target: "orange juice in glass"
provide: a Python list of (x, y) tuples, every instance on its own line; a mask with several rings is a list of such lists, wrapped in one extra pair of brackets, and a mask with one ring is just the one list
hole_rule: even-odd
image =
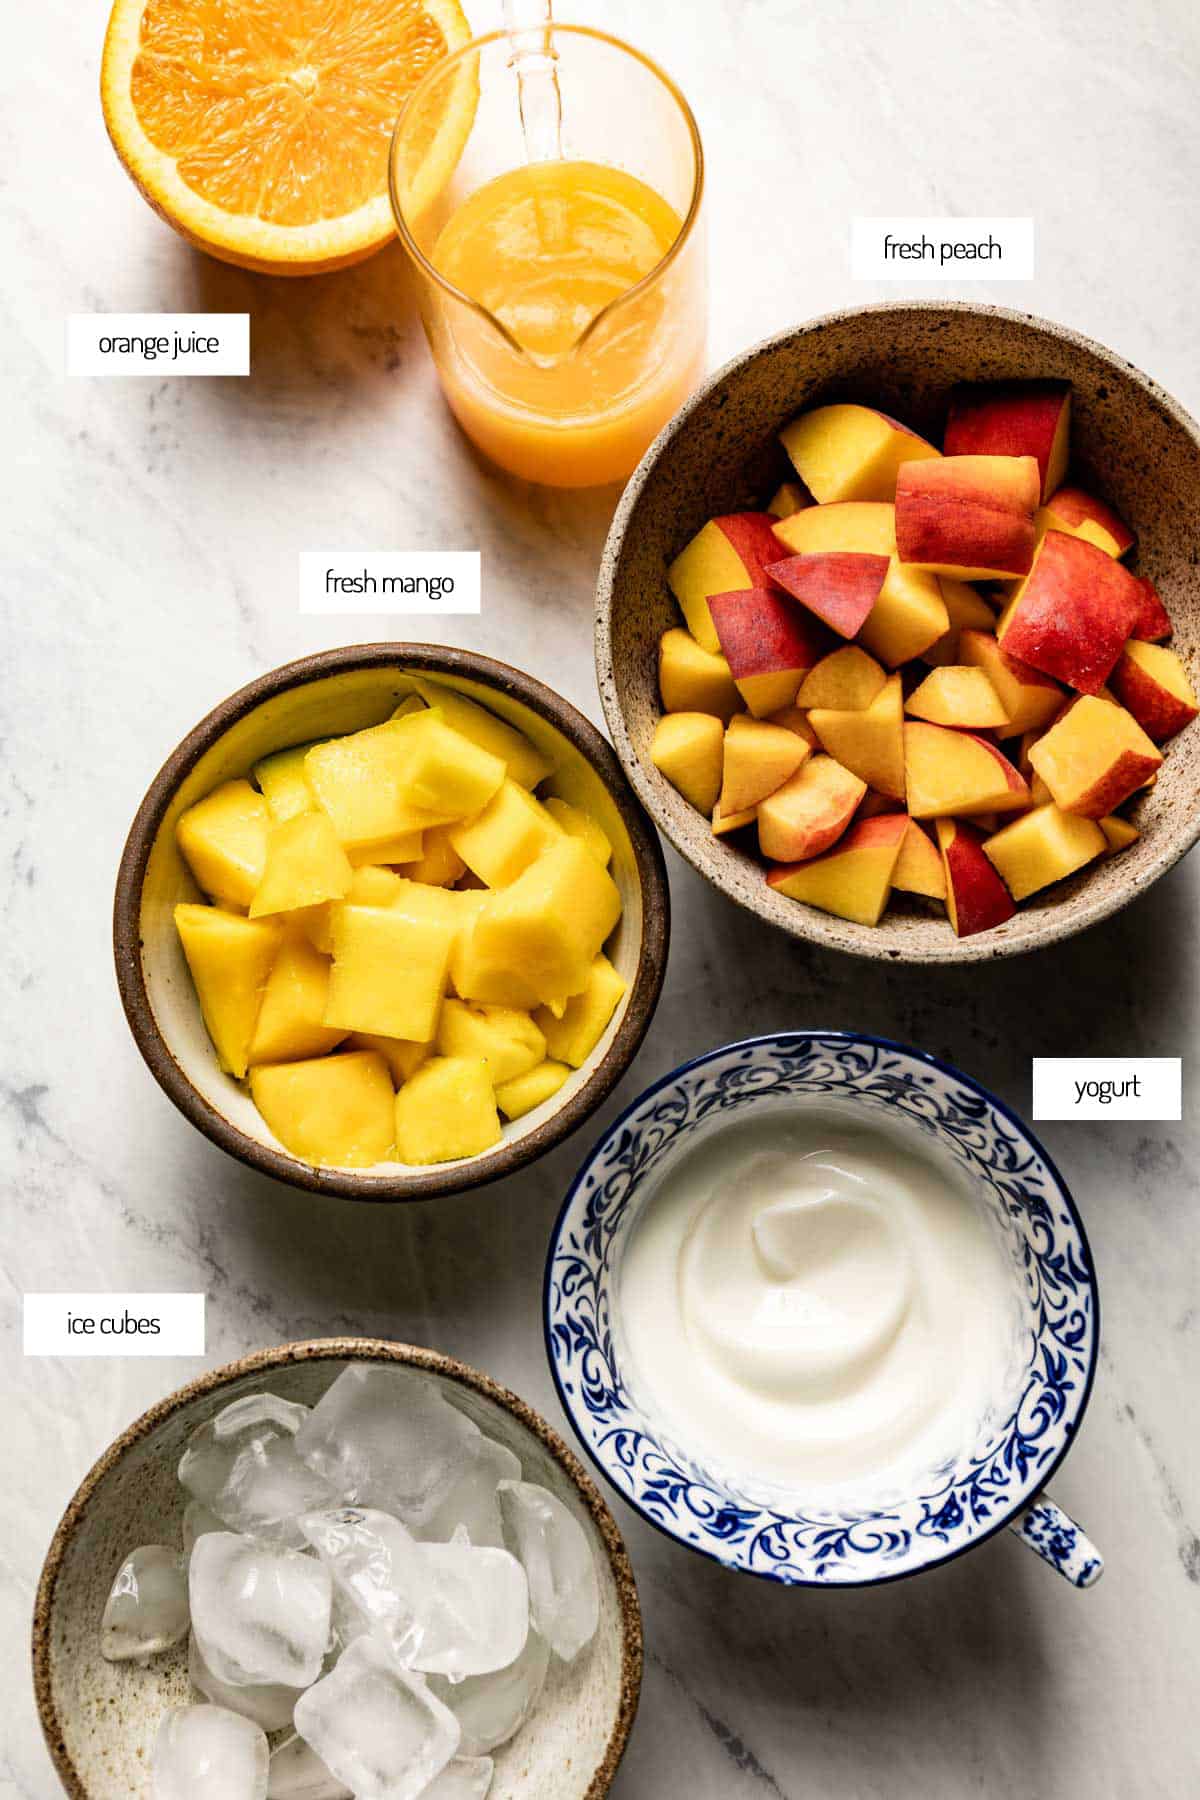
[[(699, 222), (704, 167), (696, 124), (680, 92), (648, 58), (605, 34), (582, 27), (548, 25), (535, 32), (484, 36), (437, 65), (412, 94), (396, 126), (391, 155), (391, 190), (397, 225), (417, 273), (423, 320), (446, 398), (464, 430), (498, 465), (523, 478), (553, 486), (582, 487), (624, 479), (703, 373), (706, 327), (704, 252)], [(439, 127), (469, 84), (474, 100), (455, 171), (431, 198), (427, 146), (446, 139)]]

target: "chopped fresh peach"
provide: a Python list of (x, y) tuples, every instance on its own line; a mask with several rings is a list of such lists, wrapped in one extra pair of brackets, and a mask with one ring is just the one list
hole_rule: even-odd
[(879, 923), (891, 890), (892, 878), (908, 826), (905, 814), (892, 814), (855, 823), (836, 846), (813, 860), (769, 870), (765, 879), (778, 892), (854, 922), (872, 926)]
[(1138, 579), (1140, 609), (1138, 621), (1131, 635), (1140, 641), (1161, 642), (1172, 636), (1171, 620), (1154, 584), (1149, 578), (1142, 577)]
[(1109, 814), (1099, 819), (1099, 826), (1105, 837), (1107, 854), (1115, 854), (1127, 848), (1139, 838), (1140, 834), (1137, 828), (1132, 822), (1118, 814)]
[(712, 595), (765, 585), (764, 563), (778, 558), (778, 548), (772, 533), (773, 520), (767, 513), (745, 512), (722, 516), (709, 521), (674, 560), (667, 571), (667, 581), (679, 603), (693, 637), (705, 649), (716, 652), (720, 647), (707, 604)]
[(776, 591), (763, 587), (713, 595), (708, 604), (720, 646), (738, 690), (750, 712), (763, 718), (793, 702), (804, 675), (819, 659), (828, 640), (811, 618)]
[(876, 602), (858, 634), (860, 644), (891, 670), (925, 652), (947, 632), (950, 622), (938, 577), (912, 568), (892, 557)]
[(827, 552), (852, 552), (889, 556), (896, 554), (895, 510), (892, 504), (875, 502), (840, 502), (805, 509), (775, 523), (774, 536), (786, 552), (800, 555)]
[(766, 509), (774, 518), (785, 518), (813, 504), (813, 498), (796, 482), (784, 481), (775, 491)]
[(1036, 542), (1034, 515), (1039, 499), (1039, 478), (1037, 461), (1031, 456), (963, 455), (936, 461), (903, 464), (898, 477), (895, 508), (896, 543), (901, 561), (927, 571), (969, 581), (1019, 577), (1029, 572)]
[(798, 705), (791, 705), (769, 715), (768, 722), (795, 733), (804, 739), (811, 748), (817, 748), (820, 743), (808, 722), (806, 714)]
[(856, 811), (855, 818), (860, 820), (905, 810), (902, 801), (894, 797), (869, 788)]
[(1113, 811), (1155, 775), (1164, 758), (1129, 711), (1104, 699), (1084, 695), (1029, 749), (1031, 766), (1040, 774), (1059, 808), (1088, 818), (1098, 819)]
[(985, 854), (980, 836), (969, 826), (954, 818), (938, 818), (935, 827), (946, 880), (946, 905), (951, 924), (957, 936), (964, 937), (1001, 925), (1014, 916), (1015, 906), (1006, 886)]
[(1029, 789), (1024, 778), (993, 744), (974, 734), (916, 720), (904, 726), (907, 802), (912, 818), (929, 818), (1022, 810), (1028, 805)]
[(1077, 871), (1106, 850), (1105, 832), (1094, 821), (1062, 811), (1051, 802), (1034, 809), (987, 838), (983, 850), (1006, 884), (1016, 902)]
[(879, 663), (857, 646), (843, 646), (818, 661), (805, 677), (796, 698), (797, 705), (804, 709), (827, 708), (844, 711), (862, 710), (869, 706), (884, 687), (887, 677)]
[(937, 578), (942, 600), (947, 610), (949, 628), (942, 636), (921, 653), (922, 660), (931, 665), (938, 666), (960, 662), (959, 643), (961, 633), (968, 629), (994, 632), (995, 616), (993, 609), (974, 587), (963, 581), (944, 575)]
[(1039, 472), (1039, 499), (1045, 500), (1059, 489), (1066, 472), (1069, 451), (1070, 383), (1052, 380), (1021, 380), (960, 384), (952, 393), (943, 446), (946, 457), (972, 456), (1035, 457)]
[(854, 404), (833, 404), (799, 415), (781, 434), (781, 440), (801, 480), (819, 503), (891, 501), (895, 493), (897, 469), (903, 461), (939, 458), (940, 451), (899, 422), (872, 408)]
[(726, 722), (739, 708), (741, 702), (726, 660), (720, 652), (704, 649), (689, 632), (678, 627), (664, 633), (660, 641), (658, 670), (660, 695), (666, 712), (707, 712)]
[(776, 861), (799, 862), (817, 855), (832, 845), (848, 827), (866, 791), (865, 783), (829, 756), (817, 754), (806, 761), (787, 783), (758, 805), (759, 844), (764, 855)]
[(1175, 652), (1161, 645), (1130, 639), (1109, 679), (1113, 693), (1152, 740), (1160, 743), (1175, 735), (1195, 718), (1200, 708), (1181, 660)]
[(1001, 738), (1007, 738), (1042, 729), (1057, 715), (1063, 705), (1063, 691), (1056, 681), (1009, 654), (991, 633), (968, 628), (961, 632), (959, 642), (960, 659), (963, 664), (981, 669), (986, 674), (1007, 716), (1007, 725), (998, 728)]
[(977, 730), (1006, 727), (1010, 721), (985, 671), (975, 666), (945, 665), (933, 668), (908, 699), (905, 710), (913, 717), (944, 726)]
[(810, 754), (810, 747), (801, 736), (782, 727), (744, 715), (735, 715), (727, 727), (724, 742), (723, 782), (718, 802), (719, 809), (726, 817), (752, 808), (784, 784)]
[(935, 899), (944, 900), (946, 896), (946, 878), (941, 856), (922, 826), (910, 817), (892, 879), (892, 886), (899, 891), (908, 892)]
[(856, 635), (876, 603), (889, 568), (889, 558), (853, 552), (821, 552), (787, 558), (767, 565), (767, 574), (782, 588), (840, 636), (849, 639)]
[(719, 801), (712, 812), (712, 829), (715, 836), (725, 836), (757, 822), (757, 808), (753, 807), (728, 815), (722, 814)]
[(651, 749), (652, 762), (691, 804), (709, 815), (717, 803), (722, 778), (724, 733), (720, 719), (708, 713), (674, 713), (665, 715), (658, 721)]
[(997, 636), (1010, 655), (1086, 694), (1096, 694), (1105, 683), (1142, 614), (1142, 598), (1137, 581), (1124, 566), (1087, 541), (1052, 530), (1042, 540), (1029, 575), (1016, 589), (997, 624)]
[(813, 709), (808, 717), (826, 751), (877, 791), (903, 801), (905, 794), (904, 707), (901, 676), (897, 673), (890, 677), (868, 708), (857, 710)]
[(1123, 556), (1136, 543), (1135, 534), (1115, 510), (1077, 486), (1065, 486), (1059, 488), (1045, 504), (1037, 518), (1039, 533), (1052, 529), (1083, 538), (1113, 557)]

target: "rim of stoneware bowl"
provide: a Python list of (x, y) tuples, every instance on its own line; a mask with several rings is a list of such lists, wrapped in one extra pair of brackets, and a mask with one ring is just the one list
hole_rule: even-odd
[[(1171, 394), (1140, 369), (1098, 341), (1051, 319), (991, 304), (933, 299), (877, 302), (832, 311), (766, 337), (722, 364), (685, 402), (654, 439), (622, 493), (603, 550), (597, 584), (594, 631), (597, 680), (604, 714), (618, 756), (639, 798), (660, 831), (702, 877), (739, 907), (747, 905), (707, 863), (701, 851), (677, 832), (662, 802), (656, 772), (648, 770), (632, 741), (621, 708), (613, 659), (611, 625), (616, 571), (631, 518), (664, 453), (720, 386), (759, 358), (848, 321), (878, 315), (968, 315), (999, 320), (1070, 345), (1095, 357), (1123, 380), (1132, 380), (1200, 452), (1200, 426)], [(785, 919), (747, 908), (793, 937), (870, 960), (932, 964), (985, 962), (1034, 952), (1065, 940), (1115, 914), (1175, 865), (1200, 838), (1200, 805), (1180, 829), (1164, 836), (1162, 848), (1135, 881), (1108, 895), (1072, 906), (1071, 914), (1042, 914), (1037, 930), (1012, 940), (994, 932), (959, 938), (950, 933), (944, 947), (916, 950), (896, 943), (885, 929), (845, 928), (845, 923), (797, 902)]]
[[(1087, 1231), (1073, 1196), (1052, 1157), (1021, 1116), (976, 1079), (928, 1051), (867, 1032), (800, 1027), (739, 1039), (693, 1056), (651, 1084), (624, 1109), (592, 1147), (572, 1180), (551, 1232), (543, 1280), (543, 1331), (547, 1356), (558, 1397), (585, 1456), (626, 1504), (665, 1538), (731, 1571), (785, 1586), (825, 1591), (874, 1587), (911, 1579), (960, 1559), (1007, 1527), (1034, 1495), (1047, 1487), (1073, 1445), (1090, 1403), (1099, 1357), (1101, 1314), (1099, 1286)], [(965, 1543), (932, 1556), (915, 1567), (853, 1580), (826, 1581), (798, 1578), (775, 1567), (751, 1567), (722, 1558), (716, 1549), (683, 1536), (617, 1482), (588, 1440), (577, 1419), (577, 1399), (566, 1388), (560, 1374), (551, 1319), (553, 1271), (564, 1226), (583, 1182), (604, 1148), (618, 1136), (650, 1099), (693, 1071), (730, 1055), (806, 1038), (880, 1050), (916, 1060), (972, 1092), (1021, 1135), (1042, 1162), (1066, 1210), (1085, 1254), (1092, 1307), (1091, 1342), (1077, 1412), (1059, 1447), (1046, 1464), (1038, 1469), (1036, 1482)]]
[[(662, 848), (609, 742), (572, 704), (527, 673), (478, 653), (435, 644), (388, 642), (333, 648), (281, 665), (243, 686), (213, 709), (188, 733), (152, 780), (131, 826), (118, 871), (113, 909), (113, 947), (120, 998), (137, 1048), (161, 1088), (185, 1117), (214, 1144), (256, 1171), (312, 1193), (379, 1203), (421, 1201), (486, 1185), (532, 1163), (569, 1136), (600, 1106), (632, 1062), (654, 1015), (664, 981), (670, 925), (670, 900)], [(636, 972), (625, 1011), (610, 1045), (587, 1079), (541, 1125), (469, 1161), (419, 1167), (398, 1174), (317, 1167), (256, 1140), (238, 1128), (199, 1093), (167, 1044), (149, 999), (142, 959), (141, 900), (148, 863), (159, 827), (179, 786), (202, 756), (240, 719), (281, 692), (355, 671), (392, 667), (474, 680), (524, 704), (564, 736), (593, 769), (614, 801), (630, 839), (642, 898), (642, 925)]]
[(614, 1726), (584, 1800), (597, 1800), (607, 1794), (625, 1749), (638, 1707), (644, 1660), (641, 1609), (631, 1563), (612, 1512), (594, 1481), (572, 1450), (531, 1405), (485, 1373), (444, 1353), (383, 1339), (336, 1337), (299, 1341), (254, 1352), (202, 1374), (157, 1402), (127, 1427), (94, 1464), (70, 1500), (53, 1535), (39, 1579), (33, 1615), (32, 1652), (34, 1690), (42, 1730), (58, 1776), (71, 1800), (106, 1800), (85, 1785), (67, 1749), (54, 1691), (51, 1663), (51, 1625), (58, 1581), (69, 1545), (99, 1486), (132, 1448), (189, 1405), (249, 1375), (312, 1361), (392, 1362), (451, 1379), (509, 1412), (537, 1438), (572, 1482), (601, 1537), (615, 1587), (621, 1623), (620, 1701)]

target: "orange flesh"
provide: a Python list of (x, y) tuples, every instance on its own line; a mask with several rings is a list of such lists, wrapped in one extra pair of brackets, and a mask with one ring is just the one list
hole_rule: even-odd
[(416, 0), (149, 0), (142, 17), (139, 51), (132, 68), (131, 99), (144, 131), (156, 147), (175, 160), (179, 175), (196, 194), (223, 210), (283, 226), (301, 226), (343, 217), (385, 191), (390, 133), (406, 95), (447, 49), (443, 34)]

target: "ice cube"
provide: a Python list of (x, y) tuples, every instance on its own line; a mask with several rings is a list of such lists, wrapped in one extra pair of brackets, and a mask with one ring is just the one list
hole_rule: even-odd
[(491, 1786), (494, 1766), (491, 1758), (454, 1758), (424, 1791), (420, 1800), (484, 1800)]
[(197, 1538), (208, 1532), (226, 1530), (227, 1526), (220, 1518), (201, 1502), (192, 1499), (186, 1506), (183, 1517), (182, 1530), (184, 1556), (189, 1555)]
[(560, 1500), (538, 1484), (504, 1481), (498, 1490), (507, 1537), (528, 1576), (532, 1624), (548, 1641), (555, 1654), (569, 1663), (592, 1638), (598, 1625), (599, 1590), (592, 1550), (581, 1524)]
[(205, 1662), (194, 1633), (189, 1637), (188, 1658), (188, 1674), (193, 1687), (209, 1701), (249, 1719), (269, 1733), (291, 1724), (294, 1706), (304, 1688), (281, 1685), (240, 1685), (219, 1681)]
[(329, 1572), (339, 1601), (333, 1626), (343, 1644), (369, 1629), (387, 1643), (400, 1662), (410, 1666), (421, 1644), (433, 1596), (432, 1583), (419, 1547), (400, 1521), (373, 1509), (345, 1508), (336, 1511), (306, 1514), (299, 1524)]
[(215, 1531), (198, 1538), (190, 1558), (189, 1585), (192, 1625), (201, 1655), (218, 1680), (240, 1686), (271, 1684), (302, 1688), (318, 1678), (329, 1638), (332, 1585), (327, 1567), (312, 1557), (290, 1549), (273, 1549), (236, 1534)]
[(519, 1561), (505, 1550), (472, 1546), (461, 1528), (447, 1544), (422, 1544), (418, 1547), (433, 1587), (420, 1643), (411, 1665), (423, 1672), (444, 1674), (455, 1679), (505, 1668), (519, 1657), (526, 1643), (529, 1623), (529, 1598), (527, 1578)]
[(428, 1676), (429, 1687), (458, 1720), (461, 1728), (460, 1751), (464, 1757), (478, 1757), (510, 1740), (531, 1715), (545, 1681), (550, 1657), (549, 1645), (531, 1628), (522, 1654), (508, 1667), (486, 1675), (467, 1678), (455, 1683), (439, 1675)]
[(147, 1545), (135, 1549), (117, 1571), (102, 1615), (100, 1648), (107, 1661), (145, 1660), (181, 1641), (189, 1626), (188, 1584), (185, 1557), (164, 1545)]
[(357, 1795), (374, 1800), (417, 1800), (456, 1753), (460, 1735), (457, 1721), (420, 1679), (401, 1667), (380, 1641), (365, 1635), (350, 1645), (332, 1671), (302, 1695), (295, 1712), (296, 1730), (333, 1774)]
[(300, 1736), (293, 1736), (275, 1748), (270, 1757), (267, 1792), (268, 1800), (353, 1800), (352, 1791), (336, 1778), (313, 1749)]
[(472, 1458), (455, 1480), (419, 1533), (424, 1541), (447, 1542), (459, 1526), (464, 1527), (472, 1544), (478, 1547), (505, 1548), (505, 1542), (496, 1489), (502, 1480), (520, 1481), (522, 1472), (519, 1459), (504, 1446), (481, 1434)]
[(292, 1402), (267, 1392), (244, 1396), (228, 1405), (211, 1420), (217, 1441), (240, 1438), (245, 1432), (266, 1425), (274, 1426), (283, 1434), (293, 1437), (309, 1416), (312, 1409), (298, 1402)]
[(155, 1740), (152, 1764), (154, 1800), (267, 1800), (268, 1747), (265, 1735), (257, 1725), (222, 1708), (209, 1705), (179, 1707), (165, 1714)]
[(437, 1509), (450, 1487), (467, 1465), (480, 1433), (475, 1425), (446, 1402), (430, 1378), (392, 1365), (355, 1363), (342, 1371), (295, 1436), (296, 1452), (348, 1500), (393, 1514), (411, 1530), (420, 1529)]
[(226, 1529), (247, 1533), (273, 1545), (297, 1548), (304, 1542), (295, 1522), (298, 1513), (336, 1504), (342, 1494), (299, 1459), (293, 1436), (311, 1409), (263, 1393), (237, 1400), (192, 1434), (179, 1467), (179, 1479), (192, 1496), (222, 1521)]

